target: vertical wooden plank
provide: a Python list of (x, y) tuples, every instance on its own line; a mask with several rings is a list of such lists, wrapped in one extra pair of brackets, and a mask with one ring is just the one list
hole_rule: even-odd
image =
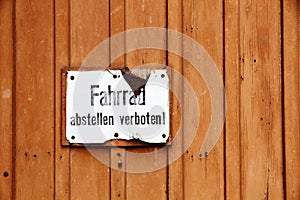
[[(71, 66), (80, 66), (84, 58), (102, 41), (109, 37), (109, 4), (108, 0), (101, 1), (101, 2), (94, 0), (89, 0), (85, 1), (81, 0), (80, 1), (70, 0), (70, 21), (71, 25), (70, 29), (71, 33)], [(109, 57), (109, 49), (106, 56)]]
[[(126, 17), (125, 19), (126, 23), (126, 29), (149, 27), (166, 27), (166, 1), (145, 0), (141, 1), (128, 0), (126, 3), (126, 11), (125, 9)], [(167, 179), (167, 172), (166, 168), (155, 171), (147, 173), (137, 174), (128, 173), (126, 178), (127, 190), (126, 195), (127, 199), (138, 199), (142, 197), (150, 199), (166, 199), (166, 195), (167, 185), (166, 181)], [(161, 51), (147, 50), (134, 51), (133, 53), (127, 54), (126, 59), (126, 65), (130, 68), (136, 67), (136, 66), (148, 63), (157, 63), (166, 64), (166, 53)], [(165, 155), (161, 155), (157, 157), (153, 157), (153, 163), (157, 160), (167, 160), (165, 151)], [(144, 149), (132, 148), (130, 151), (138, 153), (141, 153), (145, 151)], [(134, 162), (131, 159), (127, 157), (127, 166)], [(155, 148), (147, 148), (147, 151), (155, 151)], [(131, 41), (126, 41), (127, 44)]]
[[(80, 66), (83, 60), (93, 48), (101, 42), (109, 37), (109, 4), (108, 0), (103, 1), (89, 0), (74, 0), (70, 2), (70, 11), (71, 51), (71, 66)], [(71, 166), (71, 199), (109, 199), (110, 195), (110, 169), (95, 158), (84, 148), (72, 148), (70, 158)], [(109, 149), (94, 149), (94, 154), (105, 160), (109, 164), (110, 154)], [(107, 51), (107, 58), (109, 55), (109, 48)]]
[(53, 1), (41, 1), (37, 0), (29, 1), (23, 1), (17, 0), (16, 3), (16, 136), (15, 140), (16, 146), (15, 175), (16, 199), (50, 199), (54, 197), (54, 86), (54, 8)]
[[(126, 189), (127, 187), (126, 195), (126, 199), (140, 199), (140, 198), (152, 200), (153, 199), (166, 199), (167, 188), (166, 181), (166, 168), (155, 171), (146, 173), (127, 173), (126, 180)], [(149, 158), (149, 156), (143, 160), (142, 158), (138, 164), (133, 156), (126, 156), (126, 164), (129, 168), (131, 163), (133, 163), (143, 168), (143, 163), (146, 163), (150, 161), (153, 163), (163, 160), (166, 160), (166, 155), (161, 153), (156, 156)], [(155, 151), (158, 149), (152, 148), (147, 148), (147, 150), (134, 148), (129, 150), (132, 152), (141, 153), (145, 153), (145, 151)]]
[(70, 62), (69, 53), (69, 31), (69, 0), (56, 0), (55, 3), (55, 61), (55, 126), (55, 199), (69, 199), (70, 195), (70, 158), (69, 160), (70, 147), (61, 147), (61, 129), (62, 131), (61, 122), (62, 118), (61, 107), (61, 94), (62, 90), (61, 79), (61, 71), (64, 67), (69, 66)]
[[(125, 1), (123, 0), (110, 0), (110, 36), (120, 33), (125, 31)], [(125, 55), (124, 55), (119, 58), (115, 60), (111, 60), (111, 66), (114, 67), (120, 67), (125, 66)], [(116, 43), (111, 44), (111, 48), (110, 50), (113, 55), (114, 50), (121, 49), (125, 50), (125, 38), (124, 36), (123, 41), (119, 41), (117, 45)]]
[(225, 13), (224, 14), (225, 19), (224, 23), (225, 31), (225, 52), (225, 78), (226, 100), (226, 112), (225, 151), (226, 159), (225, 157), (226, 180), (226, 189), (225, 193), (226, 195), (226, 199), (241, 199), (240, 160), (241, 155), (240, 152), (240, 108), (239, 110), (240, 102), (240, 80), (239, 62), (240, 58), (239, 43), (239, 0), (225, 0), (224, 9)]
[(270, 199), (283, 199), (283, 179), (282, 174), (283, 170), (282, 145), (282, 123), (280, 75), (281, 75), (280, 32), (280, 0), (275, 1), (240, 1), (240, 30), (241, 52), (242, 57), (241, 64), (241, 114), (242, 158), (242, 199), (259, 199), (263, 198)]
[[(111, 168), (112, 166), (111, 173), (111, 200), (120, 199), (126, 199), (126, 176), (124, 171), (121, 170), (126, 169), (126, 149), (121, 147), (119, 148), (111, 148)], [(125, 29), (125, 0), (110, 0), (110, 36), (124, 31)], [(117, 45), (117, 47), (115, 43), (111, 44), (110, 50), (112, 54), (116, 50), (121, 49), (125, 50), (125, 36)], [(112, 64), (110, 65), (113, 67), (118, 67), (125, 66), (125, 55), (115, 61), (111, 60)], [(115, 169), (121, 169), (120, 170)]]
[[(110, 190), (110, 179), (109, 175), (110, 171), (108, 167), (102, 164), (85, 149), (81, 148), (76, 149), (71, 149), (71, 153), (70, 157), (71, 161), (71, 199), (109, 199), (110, 193), (109, 188)], [(106, 149), (95, 149), (92, 155), (102, 156), (102, 160), (109, 162), (109, 151)]]
[(0, 3), (0, 64), (0, 96), (1, 94), (0, 103), (0, 158), (1, 162), (0, 167), (0, 195), (2, 199), (12, 199), (12, 179), (13, 175), (12, 166), (12, 117), (12, 99), (13, 67), (13, 32), (12, 28), (13, 16), (13, 5), (12, 1), (7, 1), (1, 0)]
[(286, 186), (286, 199), (300, 199), (300, 129), (300, 110), (299, 106), (300, 98), (299, 84), (300, 86), (299, 53), (299, 33), (300, 33), (298, 21), (300, 16), (300, 3), (296, 0), (291, 0), (287, 1), (283, 1), (283, 59), (284, 67), (283, 65), (284, 85), (284, 117), (285, 151)]
[[(173, 200), (182, 199), (184, 198), (183, 175), (183, 155), (172, 164), (168, 163), (168, 199)], [(175, 30), (182, 33), (182, 17), (183, 11), (182, 4), (182, 0), (178, 0), (174, 1), (168, 1), (168, 9), (167, 7), (168, 13), (168, 29)], [(174, 138), (175, 134), (178, 130), (178, 126), (181, 122), (181, 117), (182, 113), (181, 111), (183, 104), (182, 95), (180, 94), (176, 97), (172, 92), (170, 97), (171, 101), (171, 128), (172, 138)], [(179, 73), (182, 74), (182, 57), (169, 53), (168, 54), (168, 62), (167, 64)], [(179, 138), (175, 145), (174, 141), (169, 148), (168, 158), (169, 156), (169, 161), (173, 160), (172, 149), (170, 148), (183, 149), (183, 138)], [(176, 88), (178, 91), (182, 91), (182, 80), (174, 77), (176, 76), (171, 74), (171, 82), (172, 88)], [(177, 41), (168, 41), (168, 46), (173, 45), (179, 46), (179, 49), (182, 49), (182, 39)]]
[[(224, 199), (224, 160), (223, 135), (219, 140), (214, 149), (210, 152), (208, 156), (202, 159), (198, 159), (198, 153), (209, 125), (211, 113), (210, 96), (208, 89), (202, 77), (197, 76), (197, 72), (191, 65), (184, 61), (183, 68), (184, 77), (189, 81), (196, 93), (200, 110), (200, 121), (198, 125), (195, 121), (192, 125), (195, 127), (187, 126), (188, 122), (193, 119), (193, 114), (195, 113), (194, 106), (189, 104), (189, 96), (184, 94), (184, 110), (185, 116), (190, 116), (184, 119), (184, 133), (190, 133), (197, 126), (197, 134), (192, 144), (188, 149), (184, 156), (184, 185), (185, 199)], [(222, 76), (223, 70), (223, 2), (219, 0), (206, 0), (200, 1), (190, 0), (188, 1), (184, 1), (184, 16), (183, 23), (184, 33), (191, 37), (202, 45), (210, 55), (216, 64)], [(184, 53), (193, 53), (193, 51), (187, 51), (193, 47), (184, 46)]]
[[(166, 1), (151, 0), (147, 0), (137, 1), (130, 0), (126, 2), (126, 9), (125, 14), (126, 12), (125, 25), (127, 30), (135, 28), (154, 27), (161, 27), (166, 28)], [(146, 50), (140, 50), (130, 53), (126, 55), (126, 65), (131, 68), (148, 63), (157, 63), (166, 64), (166, 53), (162, 51), (148, 49)], [(126, 41), (127, 44), (131, 41)]]
[[(111, 150), (111, 165), (112, 169), (111, 170), (111, 199), (126, 199), (126, 176), (124, 171), (120, 171), (123, 169), (126, 169), (126, 153), (125, 148), (118, 148), (112, 147)], [(120, 169), (121, 170), (116, 170), (116, 169)]]

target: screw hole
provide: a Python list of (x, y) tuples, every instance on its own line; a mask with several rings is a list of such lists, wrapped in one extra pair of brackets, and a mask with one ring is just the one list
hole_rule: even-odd
[(256, 61), (256, 59), (254, 59), (254, 64)]
[(35, 158), (38, 156), (35, 154), (32, 156)]
[(4, 173), (3, 171), (3, 176), (6, 177), (10, 176), (9, 175), (9, 174), (6, 170)]
[(122, 155), (119, 153), (117, 153), (117, 156), (120, 157)]
[(75, 138), (75, 136), (71, 136), (71, 139), (74, 140)]
[(166, 134), (162, 134), (162, 137), (165, 138), (166, 138)]
[(113, 78), (117, 78), (118, 76), (117, 75), (113, 75)]
[(114, 137), (118, 138), (117, 137), (119, 136), (118, 133), (114, 133)]
[(121, 168), (123, 165), (121, 161), (119, 161), (118, 164), (118, 168)]
[(70, 79), (73, 80), (74, 80), (74, 76), (71, 76)]
[(161, 78), (164, 78), (165, 76), (165, 74), (161, 74)]

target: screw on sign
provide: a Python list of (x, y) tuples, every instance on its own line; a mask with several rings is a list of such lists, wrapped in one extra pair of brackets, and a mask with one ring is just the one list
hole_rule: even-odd
[[(203, 78), (208, 88), (210, 95), (212, 112), (210, 118), (210, 122), (199, 153), (200, 158), (206, 157), (215, 145), (220, 137), (223, 128), (225, 117), (225, 92), (222, 77), (216, 65), (211, 57), (200, 44), (188, 36), (173, 30), (162, 28), (149, 27), (145, 28), (132, 29), (112, 36), (95, 47), (85, 59), (80, 68), (84, 70), (87, 67), (97, 67), (101, 66), (103, 70), (112, 70), (116, 69), (121, 70), (119, 74), (112, 73), (118, 80), (118, 75), (125, 75), (127, 83), (134, 92), (135, 95), (142, 93), (144, 82), (148, 82), (145, 76), (143, 81), (140, 77), (132, 76), (131, 71), (127, 68), (108, 68), (113, 61), (127, 53), (142, 49), (154, 49), (167, 51), (181, 57), (190, 63), (195, 69), (199, 76)], [(157, 148), (156, 151), (145, 153), (138, 153), (127, 151), (126, 155), (128, 159), (132, 160), (132, 164), (124, 169), (115, 168), (120, 170), (135, 173), (149, 172), (163, 168), (168, 164), (171, 164), (183, 154), (191, 144), (197, 132), (199, 126), (195, 127), (191, 122), (199, 124), (200, 114), (200, 110), (197, 99), (196, 92), (190, 84), (188, 79), (168, 65), (168, 74), (171, 74), (175, 80), (181, 80), (184, 86), (184, 94), (190, 96), (184, 104), (188, 104), (193, 112), (193, 120), (185, 120), (184, 126), (190, 130), (185, 132), (185, 142), (182, 147), (179, 143), (182, 136), (182, 119), (180, 122), (178, 132), (174, 133), (175, 137), (171, 138), (173, 147), (169, 149), (169, 162), (159, 161), (155, 163), (151, 163), (151, 157), (160, 155), (165, 153), (167, 147)], [(95, 154), (86, 146), (93, 156), (108, 167), (109, 163), (100, 156)], [(110, 44), (117, 46), (112, 46), (111, 59), (105, 58), (107, 48)], [(171, 85), (170, 89), (174, 95), (180, 96), (182, 91)], [(118, 41), (122, 41), (126, 36), (126, 48), (118, 48)], [(192, 113), (181, 112), (181, 119), (190, 117), (185, 115)], [(159, 138), (167, 138), (166, 133), (162, 132)], [(168, 42), (167, 49), (165, 38), (167, 32), (168, 36)], [(145, 162), (143, 166), (137, 164), (142, 160)], [(125, 129), (118, 132), (120, 137), (123, 131), (129, 131)], [(182, 41), (181, 47), (177, 46), (178, 41)], [(184, 47), (184, 55), (182, 52), (182, 46)], [(151, 64), (159, 66), (156, 62)], [(165, 74), (160, 76), (163, 80)], [(156, 132), (162, 131), (157, 128)], [(147, 35), (147, 40), (143, 36)], [(112, 112), (118, 112), (116, 109)], [(146, 91), (146, 99), (147, 97), (147, 89)]]
[[(137, 71), (144, 76), (141, 77), (136, 75), (136, 71), (131, 71), (124, 66), (121, 70), (105, 70), (93, 69), (82, 71), (68, 69), (67, 76), (67, 80), (66, 97), (66, 137), (69, 143), (83, 143), (100, 144), (116, 138), (126, 140), (136, 139), (144, 142), (153, 143), (167, 143), (169, 136), (169, 93), (168, 86), (169, 80), (166, 74), (168, 69), (148, 70)], [(72, 81), (70, 77), (75, 77)], [(160, 136), (164, 133), (165, 137)], [(115, 133), (118, 133), (117, 138)]]

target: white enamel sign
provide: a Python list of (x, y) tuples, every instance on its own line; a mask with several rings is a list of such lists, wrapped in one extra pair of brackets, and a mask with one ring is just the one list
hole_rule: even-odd
[[(105, 71), (101, 70), (89, 71), (67, 71), (66, 101), (66, 139), (71, 143), (104, 143), (109, 140), (118, 139), (130, 140), (134, 139), (149, 143), (166, 143), (169, 138), (169, 81), (167, 73), (167, 69), (145, 70), (141, 69), (125, 73), (119, 70), (115, 70)], [(134, 74), (142, 74), (137, 76)]]

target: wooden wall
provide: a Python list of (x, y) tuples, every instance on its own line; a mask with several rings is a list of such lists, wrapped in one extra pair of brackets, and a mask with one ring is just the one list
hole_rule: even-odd
[[(0, 199), (171, 199), (300, 199), (300, 112), (299, 25), (300, 2), (296, 0), (170, 0), (44, 0), (0, 0), (0, 171)], [(79, 66), (88, 53), (98, 44), (112, 35), (126, 30), (140, 27), (163, 27), (179, 31), (191, 37), (202, 45), (214, 59), (223, 77), (226, 90), (226, 121), (222, 136), (215, 147), (205, 159), (198, 159), (197, 155), (209, 122), (210, 108), (209, 94), (198, 95), (199, 104), (202, 109), (198, 133), (192, 145), (178, 160), (167, 167), (154, 172), (139, 174), (126, 173), (112, 169), (100, 163), (84, 148), (61, 147), (61, 135), (61, 69), (65, 66)], [(201, 78), (195, 76), (195, 69), (179, 57), (165, 52), (154, 50), (141, 50), (130, 53), (116, 61), (112, 65), (126, 65), (132, 67), (145, 63), (156, 62), (174, 67), (186, 77), (197, 91), (204, 91), (206, 86)], [(96, 149), (111, 165), (117, 165), (120, 158), (123, 162), (123, 168), (132, 163), (126, 157), (126, 149)], [(189, 111), (189, 105), (180, 105), (174, 101), (172, 108), (172, 113), (180, 113), (178, 107), (183, 106), (183, 112)], [(151, 148), (130, 148), (135, 152), (151, 151)], [(168, 152), (154, 159), (168, 161)], [(180, 120), (179, 114), (171, 117), (174, 125)], [(180, 82), (175, 82), (176, 86), (181, 87)], [(187, 96), (176, 97), (184, 100)], [(171, 130), (176, 131), (172, 125)]]

